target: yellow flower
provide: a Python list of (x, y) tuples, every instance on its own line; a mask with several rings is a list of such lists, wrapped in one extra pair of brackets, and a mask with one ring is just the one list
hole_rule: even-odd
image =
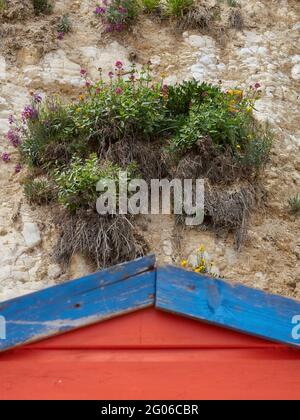
[(195, 273), (200, 273), (201, 272), (201, 268), (200, 267), (198, 267), (195, 269), (194, 270)]
[(199, 268), (201, 273), (202, 272), (205, 270), (205, 266), (201, 265)]
[(239, 151), (241, 148), (242, 147), (238, 144), (237, 143), (236, 147)]
[(181, 265), (183, 268), (187, 267), (187, 260), (185, 259), (184, 258), (181, 262)]
[(228, 90), (228, 95), (233, 96), (237, 96), (241, 98), (243, 97), (243, 91), (241, 90), (237, 90), (238, 89), (234, 90)]
[(80, 101), (83, 101), (85, 99), (85, 95), (81, 94), (82, 95), (78, 95), (80, 96), (78, 97)]
[(252, 111), (252, 107), (247, 107), (246, 111), (249, 113), (253, 112)]
[(201, 265), (205, 266), (206, 261), (205, 260), (203, 257), (201, 260)]
[(205, 249), (204, 245), (201, 245), (198, 250), (198, 251), (203, 253), (205, 250)]

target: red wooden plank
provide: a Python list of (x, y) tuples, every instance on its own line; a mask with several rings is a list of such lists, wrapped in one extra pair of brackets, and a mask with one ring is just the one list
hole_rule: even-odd
[(12, 353), (3, 354), (0, 361), (1, 375), (0, 394), (2, 399), (300, 399), (300, 379), (299, 375), (300, 363), (299, 352), (288, 349), (210, 350), (70, 350), (36, 350), (28, 351), (19, 348)]
[(52, 349), (69, 349), (73, 348), (84, 349), (127, 348), (264, 348), (285, 347), (280, 344), (276, 344), (254, 337), (227, 330), (201, 323), (197, 321), (179, 316), (158, 311), (152, 308), (143, 310), (82, 329), (79, 335), (77, 331), (65, 334), (59, 337), (55, 337), (26, 347), (28, 349), (35, 349), (39, 348)]
[(153, 309), (148, 309), (113, 320), (111, 320), (38, 343), (0, 354), (0, 399), (175, 399), (300, 399), (300, 355), (299, 351), (234, 332), (164, 313), (157, 312)]

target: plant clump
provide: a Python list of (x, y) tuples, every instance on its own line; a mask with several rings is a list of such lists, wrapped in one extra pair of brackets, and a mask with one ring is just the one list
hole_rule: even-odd
[(140, 7), (138, 0), (103, 0), (103, 3), (98, 5), (94, 11), (95, 15), (100, 17), (104, 23), (107, 32), (121, 32), (129, 27), (136, 19), (138, 15)]
[[(255, 192), (251, 189), (242, 189), (232, 193), (232, 185), (239, 181), (255, 185), (257, 177), (267, 161), (272, 141), (270, 130), (255, 121), (253, 113), (255, 102), (261, 95), (261, 88), (258, 83), (244, 91), (239, 89), (223, 90), (221, 85), (213, 85), (192, 80), (169, 86), (162, 80), (155, 81), (148, 66), (138, 72), (134, 64), (127, 70), (121, 61), (116, 61), (114, 70), (104, 78), (99, 68), (99, 80), (91, 81), (85, 69), (81, 69), (82, 83), (86, 91), (72, 102), (65, 103), (58, 97), (43, 98), (39, 93), (32, 93), (30, 101), (19, 118), (9, 117), (10, 128), (7, 136), (10, 144), (19, 150), (22, 165), (27, 164), (31, 173), (30, 181), (25, 186), (25, 193), (30, 202), (41, 203), (58, 202), (63, 215), (60, 219), (61, 237), (55, 253), (58, 260), (67, 261), (77, 251), (89, 254), (98, 267), (139, 256), (146, 247), (137, 234), (134, 215), (130, 218), (119, 214), (101, 215), (96, 212), (97, 191), (96, 184), (103, 179), (117, 181), (120, 171), (126, 171), (129, 179), (141, 177), (145, 180), (167, 178), (205, 178), (208, 183), (205, 211), (206, 218), (214, 228), (236, 232), (238, 247), (245, 235), (246, 221), (255, 200)], [(222, 193), (215, 189), (218, 185), (222, 185)], [(49, 191), (49, 185), (53, 186), (53, 195)], [(35, 171), (39, 171), (39, 177), (35, 179)], [(4, 155), (3, 160), (10, 159)]]
[(53, 7), (51, 1), (47, 0), (32, 0), (35, 14), (37, 15), (44, 14), (48, 14), (52, 13)]

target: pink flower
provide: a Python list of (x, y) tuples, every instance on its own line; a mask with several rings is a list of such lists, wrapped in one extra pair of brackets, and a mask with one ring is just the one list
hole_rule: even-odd
[(100, 88), (96, 88), (95, 92), (96, 94), (100, 94), (101, 90)]
[(80, 75), (83, 77), (85, 77), (87, 74), (87, 70), (82, 68), (80, 71)]
[(87, 88), (91, 87), (91, 82), (90, 81), (86, 81), (85, 84), (85, 85)]
[(63, 39), (65, 35), (65, 33), (63, 32), (58, 32), (57, 37), (58, 40), (63, 40)]
[(9, 153), (5, 152), (3, 152), (1, 157), (2, 157), (3, 162), (7, 163), (10, 159), (10, 157)]
[(118, 87), (115, 89), (115, 93), (119, 95), (119, 93), (120, 95), (123, 91), (121, 87)]
[(254, 87), (255, 89), (259, 89), (261, 86), (261, 84), (257, 82), (258, 83), (255, 83)]
[(120, 70), (121, 69), (123, 68), (123, 63), (122, 62), (118, 60), (117, 62), (116, 60), (115, 67)]
[(97, 15), (105, 14), (106, 10), (105, 8), (99, 6), (97, 7), (96, 8), (94, 13)]
[(114, 75), (114, 74), (111, 70), (108, 74), (109, 78), (111, 78), (112, 79)]
[(21, 172), (22, 168), (23, 167), (19, 164), (18, 163), (15, 167), (15, 172), (16, 174)]

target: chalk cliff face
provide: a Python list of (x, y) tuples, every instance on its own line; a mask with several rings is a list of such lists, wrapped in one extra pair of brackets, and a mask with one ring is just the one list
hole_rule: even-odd
[[(253, 214), (249, 228), (249, 236), (240, 253), (235, 251), (232, 237), (218, 238), (209, 231), (186, 231), (180, 239), (182, 256), (191, 256), (201, 243), (205, 244), (210, 258), (214, 260), (220, 274), (227, 279), (300, 299), (300, 218), (288, 213), (287, 198), (300, 192), (300, 43), (300, 2), (295, 0), (240, 0), (245, 23), (244, 30), (228, 29), (225, 6), (218, 27), (204, 33), (192, 30), (183, 32), (174, 31), (170, 24), (158, 22), (145, 16), (141, 17), (131, 33), (125, 34), (103, 34), (101, 25), (93, 13), (97, 1), (56, 1), (53, 15), (34, 17), (31, 0), (7, 0), (7, 6), (0, 16), (0, 152), (9, 151), (11, 155), (10, 163), (0, 162), (0, 301), (63, 281), (68, 278), (82, 275), (93, 269), (80, 255), (74, 257), (68, 272), (63, 272), (51, 259), (51, 250), (57, 234), (51, 220), (51, 209), (30, 207), (23, 196), (21, 181), (26, 169), (15, 175), (17, 152), (8, 146), (6, 138), (8, 115), (20, 112), (27, 102), (30, 90), (46, 94), (60, 93), (67, 98), (72, 98), (83, 88), (79, 72), (81, 67), (87, 68), (90, 75), (96, 77), (98, 67), (102, 67), (104, 73), (108, 73), (118, 58), (127, 64), (134, 55), (138, 64), (144, 64), (150, 60), (155, 73), (167, 72), (169, 84), (190, 77), (215, 83), (222, 79), (224, 88), (238, 86), (244, 88), (258, 81), (263, 87), (264, 94), (257, 104), (256, 115), (259, 120), (269, 120), (276, 133), (271, 159), (262, 180), (267, 192), (266, 206)], [(172, 262), (176, 254), (173, 218), (165, 216), (152, 216), (148, 221), (147, 239), (160, 262)], [(56, 28), (59, 16), (69, 13), (73, 29), (62, 41), (57, 40)]]

